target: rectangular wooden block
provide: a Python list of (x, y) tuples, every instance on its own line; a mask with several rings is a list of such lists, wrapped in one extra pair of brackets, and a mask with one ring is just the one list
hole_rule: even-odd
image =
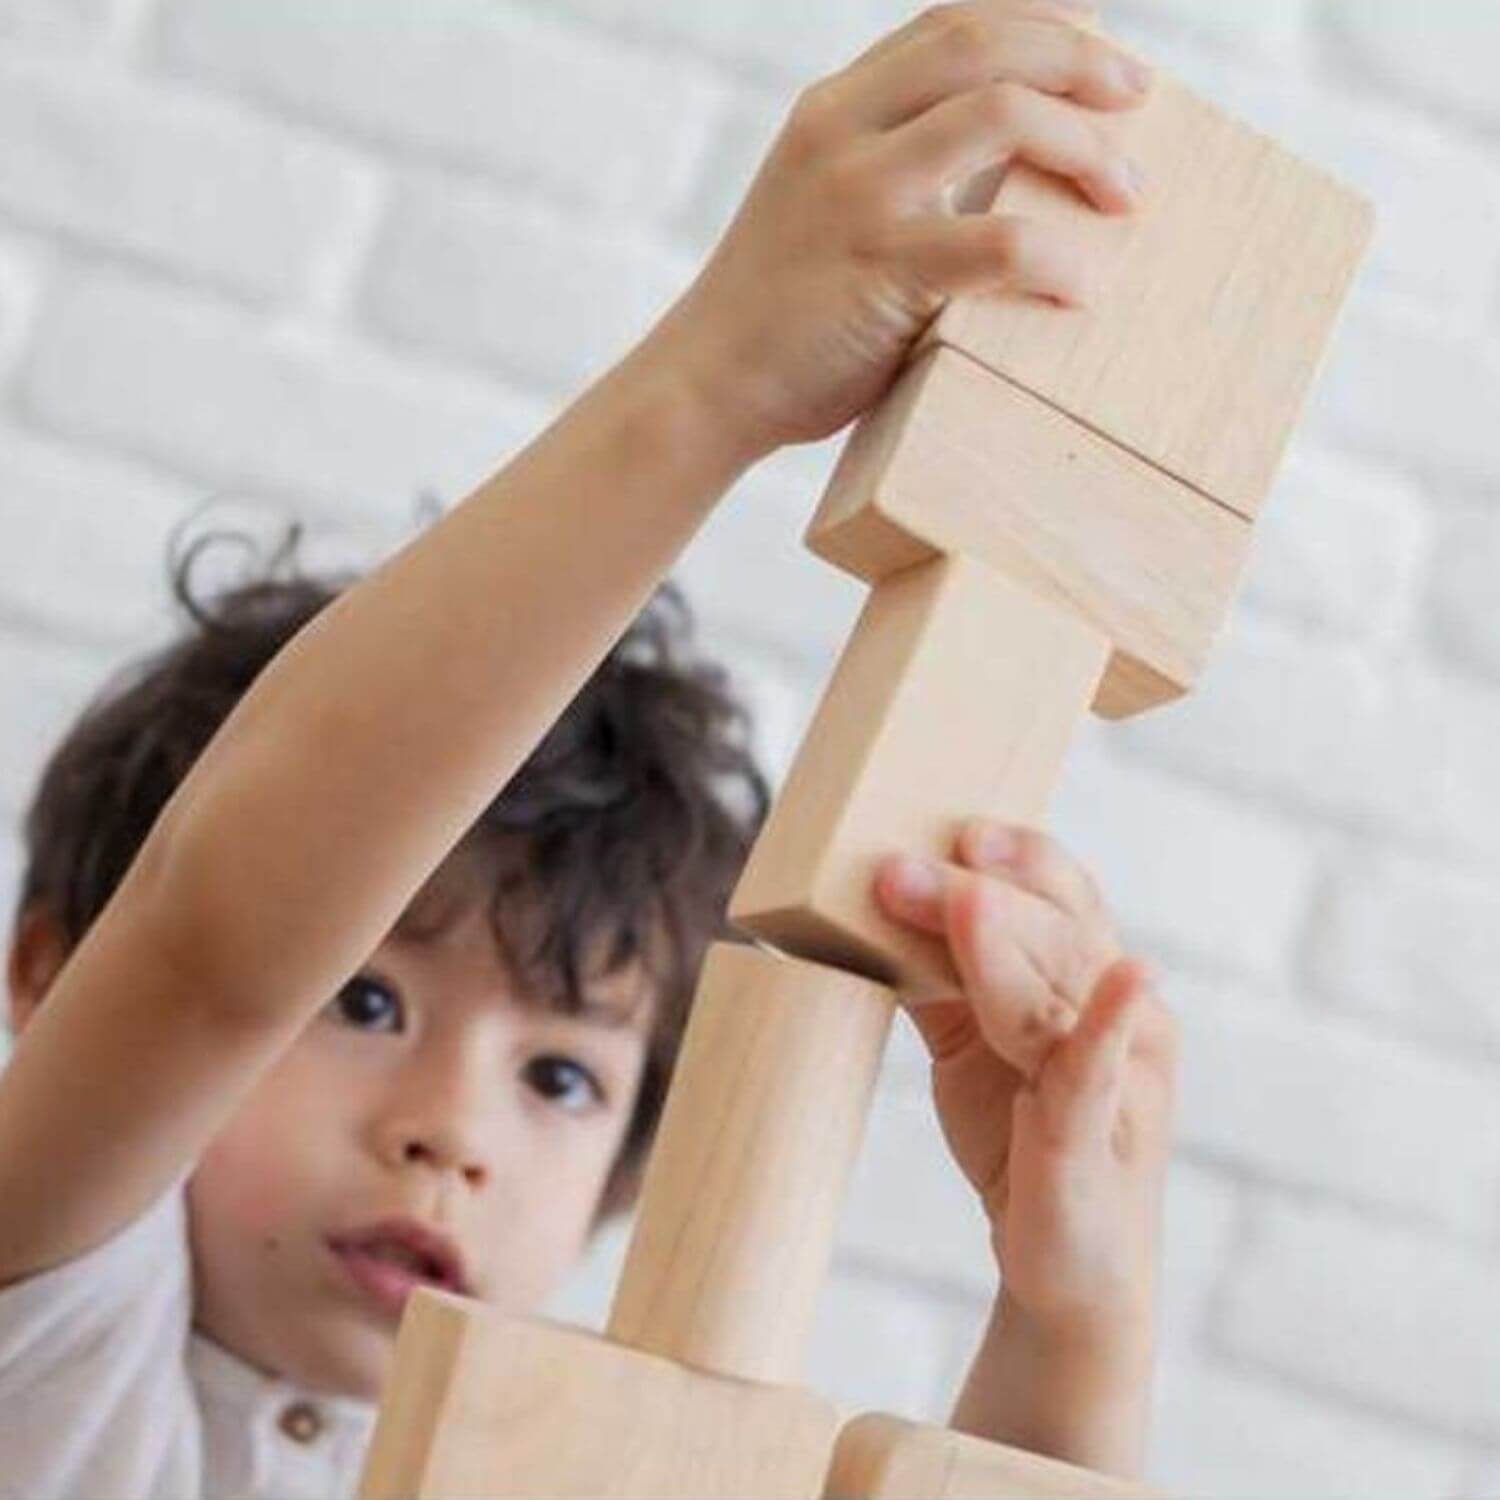
[(731, 921), (790, 953), (867, 975), (911, 995), (952, 992), (956, 982), (945, 944), (893, 922), (877, 907), (870, 886), (880, 856), (904, 848), (947, 859), (959, 824), (976, 814), (1040, 824), (1074, 730), (1093, 700), (1111, 649), (1098, 629), (973, 558), (957, 555), (928, 561), (888, 577), (873, 588), (729, 904)]
[(1145, 200), (1129, 215), (1106, 215), (1089, 206), (1070, 182), (1020, 163), (1006, 169), (990, 211), (1067, 224), (1103, 275), (1089, 306), (1069, 309), (1020, 295), (955, 298), (929, 328), (926, 339), (961, 349), (1083, 424), (1248, 518), (1255, 518), (1267, 492), (1359, 260), (1373, 231), (1373, 209), (1368, 200), (1205, 101), (1157, 68), (1152, 90), (1141, 107), (1098, 116), (1145, 171)]
[(384, 1393), (359, 1492), (362, 1500), (675, 1500), (741, 1500), (747, 1496), (800, 1500), (819, 1494), (840, 1420), (835, 1407), (808, 1391), (711, 1376), (615, 1344), (586, 1331), (510, 1317), (490, 1305), (423, 1287), (412, 1294), (399, 1328), (394, 1373)]
[(919, 1424), (878, 1413), (855, 1417), (840, 1433), (823, 1500), (1161, 1500), (1158, 1490), (946, 1429)]
[(1096, 624), (1115, 646), (1095, 707), (1105, 717), (1120, 717), (1176, 697), (1196, 681), (1241, 580), (1252, 537), (1249, 523), (954, 351), (940, 346), (922, 354), (850, 435), (805, 539), (811, 551), (871, 581), (940, 553), (968, 553)]

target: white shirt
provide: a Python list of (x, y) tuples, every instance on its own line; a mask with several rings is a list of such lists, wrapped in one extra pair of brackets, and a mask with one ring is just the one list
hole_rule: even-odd
[(0, 1496), (5, 1500), (336, 1500), (355, 1494), (376, 1411), (372, 1403), (311, 1393), (262, 1373), (191, 1328), (192, 1276), (182, 1179), (148, 1211), (100, 1247), (0, 1291)]

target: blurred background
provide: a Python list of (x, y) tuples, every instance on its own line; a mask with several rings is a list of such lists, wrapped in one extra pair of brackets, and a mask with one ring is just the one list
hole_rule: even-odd
[[(1104, 26), (1209, 97), (1372, 196), (1380, 227), (1264, 517), (1243, 598), (1193, 699), (1125, 726), (1087, 725), (1056, 803), (1055, 830), (1104, 880), (1132, 945), (1158, 961), (1186, 1034), (1181, 1124), (1166, 1225), (1164, 1338), (1151, 1478), (1194, 1497), (1500, 1497), (1500, 263), (1500, 8), (1474, 0), (1105, 0)], [(311, 562), (368, 567), (406, 541), (433, 503), (455, 504), (648, 327), (715, 242), (796, 92), (913, 12), (891, 0), (341, 0), (0, 0), (0, 899), (8, 913), (19, 879), (18, 817), (51, 744), (112, 669), (167, 637), (166, 534), (192, 510), (274, 539), (292, 517), (307, 522)], [(944, 1420), (996, 1289), (985, 1233), (933, 1124), (921, 1049), (903, 1023), (896, 1035), (823, 1304), (808, 1378), (844, 1406)], [(785, 770), (864, 594), (800, 547), (838, 443), (783, 453), (750, 475), (691, 546), (679, 569), (704, 630), (754, 704), (770, 768)], [(582, 1267), (553, 1312), (589, 1324), (603, 1320), (624, 1231)]]

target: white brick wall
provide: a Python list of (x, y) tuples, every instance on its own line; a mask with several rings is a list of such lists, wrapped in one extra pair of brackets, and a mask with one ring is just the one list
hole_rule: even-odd
[(334, 132), (368, 142), (393, 162), (421, 154), (493, 175), (511, 186), (537, 188), (567, 202), (648, 217), (671, 203), (689, 184), (724, 85), (709, 70), (554, 23), (547, 8), (456, 0), (420, 7), (331, 0), (164, 0), (156, 36), (160, 65), (176, 74), (245, 94)]
[(59, 69), (48, 58), (0, 57), (0, 131), (10, 144), (0, 160), (0, 210), (55, 234), (63, 244), (105, 242), (116, 255), (135, 256), (259, 302), (298, 300), (331, 246), (337, 246), (357, 212), (369, 169), (343, 149), (308, 140), (236, 106), (167, 87), (158, 80), (129, 81), (107, 66)]
[[(1156, 1479), (1192, 1496), (1500, 1497), (1500, 525), (1500, 91), (1500, 15), (1471, 0), (1105, 0), (1106, 21), (1160, 64), (1375, 198), (1380, 230), (1260, 528), (1242, 600), (1198, 693), (1130, 726), (1089, 725), (1071, 758), (1054, 825), (1106, 883), (1130, 941), (1160, 962), (1185, 1029), (1182, 1131), (1168, 1202)], [(295, 512), (313, 524), (312, 557), (365, 565), (401, 543), (424, 496), (454, 504), (653, 319), (720, 233), (795, 91), (910, 12), (893, 1), (455, 0), (409, 7), (358, 0), (0, 0), (0, 809), (11, 832), (42, 757), (103, 676), (166, 629), (163, 550), (170, 525), (210, 498), (268, 538)], [(994, 1285), (982, 1221), (949, 1165), (928, 1103), (921, 1045), (899, 1025), (814, 1338), (809, 1377), (849, 1411), (879, 1406), (941, 1420), (980, 1330)], [(839, 445), (784, 453), (752, 475), (702, 531), (680, 568), (706, 629), (755, 704), (768, 762), (785, 769), (864, 594), (801, 550), (800, 534)], [(563, 1292), (556, 1313), (598, 1324), (625, 1240), (616, 1231)], [(0, 902), (20, 879), (18, 844), (0, 839)]]
[(1219, 1324), (1208, 1341), (1227, 1356), (1284, 1378), (1292, 1385), (1355, 1405), (1394, 1424), (1409, 1423), (1455, 1437), (1500, 1442), (1500, 1371), (1494, 1356), (1500, 1340), (1500, 1299), (1496, 1299), (1494, 1257), (1435, 1241), (1432, 1236), (1322, 1205), (1268, 1202), (1227, 1291)]
[[(1257, 525), (1243, 595), (1245, 605), (1315, 632), (1364, 640), (1381, 647), (1395, 646), (1411, 632), (1426, 565), (1430, 529), (1420, 494), (1411, 485), (1386, 477), (1381, 471), (1307, 445), (1293, 451), (1280, 474), (1262, 521)], [(1440, 599), (1448, 600), (1453, 591), (1445, 589)]]
[[(373, 328), (407, 345), (490, 366), (511, 381), (539, 383), (567, 394), (619, 358), (690, 281), (694, 262), (680, 254), (670, 254), (637, 227), (621, 227), (577, 211), (523, 203), (435, 178), (405, 179), (394, 192), (372, 252), (361, 306)], [(547, 309), (547, 317), (517, 317), (521, 306)]]
[(12, 395), (25, 420), (60, 437), (139, 457), (196, 483), (253, 490), (351, 514), (369, 507), (402, 508), (423, 489), (458, 498), (482, 478), (497, 456), (517, 446), (543, 413), (535, 400), (475, 384), (462, 376), (393, 362), (368, 345), (284, 319), (270, 325), (176, 284), (132, 272), (90, 267), (60, 273), (35, 322), (32, 346)]
[(1500, 1007), (1495, 1004), (1495, 974), (1500, 971), (1500, 895), (1491, 879), (1436, 864), (1387, 854), (1361, 862), (1336, 876), (1309, 936), (1309, 980), (1334, 1006), (1384, 1025), (1411, 1039), (1468, 1059), (1500, 1064)]
[(19, 40), (31, 46), (77, 48), (102, 44), (112, 15), (119, 9), (115, 0), (0, 0), (0, 37)]
[(1338, 36), (1348, 39), (1354, 61), (1368, 64), (1372, 82), (1386, 83), (1458, 120), (1467, 119), (1479, 127), (1500, 127), (1500, 100), (1493, 85), (1494, 36), (1492, 15), (1486, 6), (1466, 0), (1435, 0), (1422, 8), (1421, 16), (1407, 0), (1362, 0), (1358, 6), (1341, 7), (1332, 14)]
[(1438, 531), (1438, 556), (1433, 576), (1442, 580), (1441, 588), (1429, 585), (1429, 599), (1435, 632), (1442, 648), (1461, 666), (1500, 682), (1500, 618), (1495, 609), (1495, 580), (1500, 574), (1500, 526), (1492, 507), (1481, 504), (1444, 518)]

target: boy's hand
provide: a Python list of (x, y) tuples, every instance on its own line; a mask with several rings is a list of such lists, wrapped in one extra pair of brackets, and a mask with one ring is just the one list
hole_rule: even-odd
[(1090, 203), (1106, 213), (1126, 212), (1137, 199), (1130, 166), (1101, 115), (1142, 101), (1148, 81), (1133, 82), (1135, 64), (1107, 41), (1069, 22), (1092, 15), (1093, 4), (1045, 0), (974, 0), (934, 6), (801, 94), (726, 233), (698, 277), (656, 330), (710, 401), (734, 416), (747, 451), (756, 455), (833, 433), (883, 394), (912, 342), (951, 295), (1005, 288), (1078, 304), (1086, 297), (1087, 261), (1062, 229), (1013, 216), (954, 212), (967, 184), (1016, 158), (1072, 180)]
[(875, 884), (881, 904), (897, 920), (946, 938), (964, 995), (907, 1007), (931, 1054), (934, 1099), (946, 1140), (989, 1216), (1007, 1303), (1022, 1315), (1029, 1330), (1062, 1342), (1150, 1348), (1156, 1248), (1175, 1097), (1176, 1027), (1140, 962), (1123, 956), (1094, 881), (1053, 841), (1037, 831), (977, 820), (963, 828), (954, 851), (960, 867), (924, 864), (929, 881), (902, 882), (913, 861), (899, 854), (882, 862)]

